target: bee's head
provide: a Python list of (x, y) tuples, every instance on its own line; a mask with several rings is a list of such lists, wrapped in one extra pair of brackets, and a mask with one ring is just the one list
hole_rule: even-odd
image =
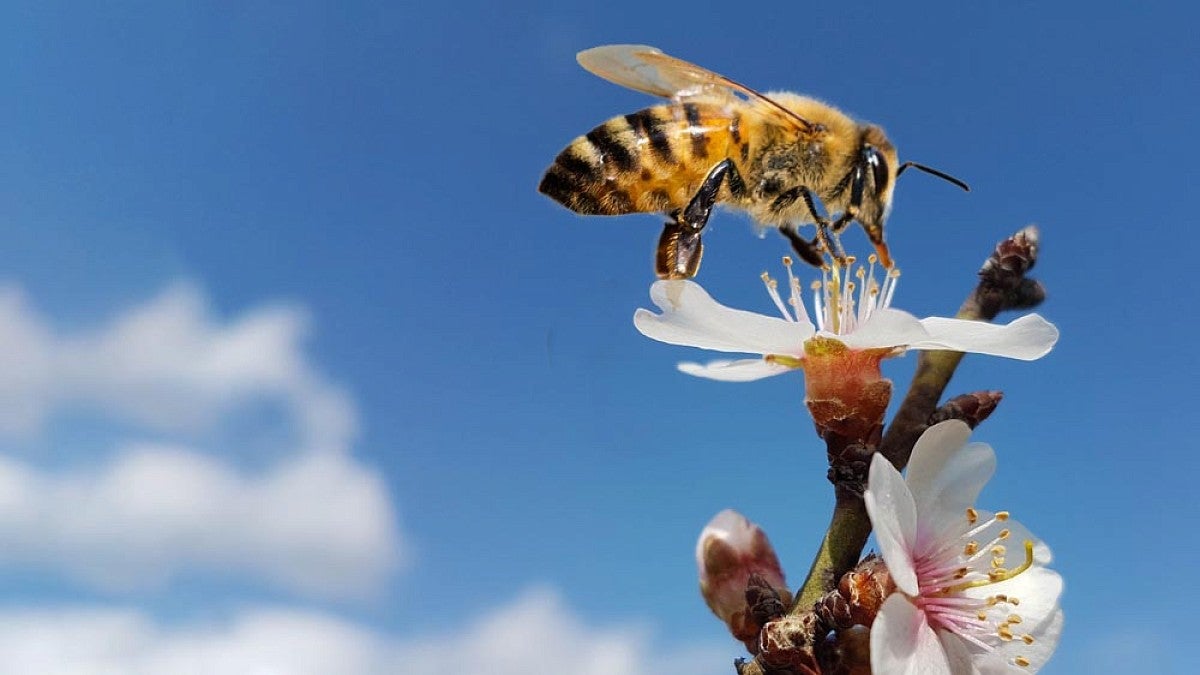
[(854, 189), (856, 193), (851, 200), (859, 205), (858, 220), (869, 228), (880, 228), (890, 209), (898, 164), (897, 152), (880, 127), (868, 124), (863, 130), (860, 143), (857, 171), (858, 175)]

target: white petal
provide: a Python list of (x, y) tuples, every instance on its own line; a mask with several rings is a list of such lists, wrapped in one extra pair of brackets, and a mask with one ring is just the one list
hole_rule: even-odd
[(927, 341), (931, 336), (916, 317), (904, 311), (887, 308), (875, 310), (863, 324), (847, 335), (834, 337), (853, 349), (904, 347), (913, 343)]
[(636, 310), (634, 317), (635, 327), (646, 336), (666, 343), (703, 348), (717, 351), (765, 354), (773, 353), (799, 355), (802, 351), (802, 343), (815, 332), (813, 326), (726, 307), (717, 302), (698, 284), (684, 280), (656, 281), (650, 288), (651, 299), (664, 312), (660, 315), (644, 309)]
[(970, 675), (978, 673), (973, 660), (971, 650), (961, 638), (954, 634), (944, 630), (938, 630), (937, 635), (946, 655), (950, 671), (956, 675)]
[(905, 593), (915, 596), (918, 592), (918, 582), (913, 560), (913, 549), (917, 524), (916, 508), (911, 494), (901, 475), (889, 461), (880, 454), (874, 454), (870, 468), (868, 489), (864, 492), (864, 500), (882, 556), (898, 588)]
[(901, 594), (893, 593), (884, 602), (871, 628), (870, 639), (872, 673), (894, 675), (961, 675), (952, 672), (945, 651), (936, 634), (926, 621), (923, 613)]
[(716, 380), (732, 382), (741, 382), (752, 381), (784, 373), (792, 369), (773, 362), (769, 362), (761, 358), (754, 359), (728, 360), (716, 360), (703, 364), (691, 362), (680, 362), (677, 367), (680, 371), (690, 375)]
[[(1036, 564), (1030, 569), (1008, 580), (996, 584), (965, 590), (964, 595), (981, 599), (1000, 594), (1018, 598), (1020, 602), (1012, 611), (1022, 617), (1023, 621), (1020, 625), (1021, 632), (1032, 632), (1032, 629), (1042, 625), (1058, 611), (1063, 585), (1062, 577), (1053, 570)], [(1010, 553), (1008, 562), (1010, 567), (1015, 566), (1023, 553), (1017, 555), (1017, 546), (1009, 546)]]
[[(1014, 627), (1014, 632), (1021, 633), (1028, 632), (1036, 636), (1032, 644), (1027, 644), (1021, 639), (999, 644), (998, 649), (989, 653), (982, 653), (974, 655), (975, 665), (981, 675), (1017, 675), (1037, 672), (1048, 662), (1056, 649), (1060, 638), (1063, 625), (1063, 612), (1059, 609), (1041, 625), (1030, 631), (1024, 622)], [(1029, 662), (1029, 666), (1016, 666), (1014, 662), (1017, 656), (1023, 657)]]
[(974, 505), (980, 491), (993, 474), (996, 464), (994, 452), (984, 443), (965, 444), (971, 433), (969, 426), (958, 420), (948, 420), (927, 429), (916, 443), (907, 471), (906, 481), (914, 497), (921, 529), (925, 532), (946, 532), (952, 529), (952, 524), (965, 519), (966, 509)]
[(940, 349), (1000, 356), (1023, 360), (1035, 360), (1047, 354), (1058, 340), (1059, 332), (1055, 326), (1036, 314), (1029, 314), (1002, 326), (985, 322), (938, 317), (923, 318), (920, 322), (928, 332), (929, 338), (925, 341), (910, 343), (909, 349)]

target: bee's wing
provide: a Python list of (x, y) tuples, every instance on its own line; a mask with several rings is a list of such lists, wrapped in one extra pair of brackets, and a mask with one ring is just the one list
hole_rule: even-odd
[(790, 111), (768, 97), (723, 76), (696, 65), (668, 55), (653, 47), (642, 45), (606, 45), (582, 51), (576, 57), (583, 68), (604, 79), (634, 90), (671, 99), (702, 98), (722, 100), (728, 102), (760, 104), (751, 107), (762, 111), (778, 121), (808, 133), (815, 127), (812, 123)]

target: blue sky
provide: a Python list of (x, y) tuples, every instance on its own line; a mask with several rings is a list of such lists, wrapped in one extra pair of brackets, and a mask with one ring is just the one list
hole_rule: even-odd
[[(939, 3), (923, 9), (794, 3), (750, 11), (728, 5), (467, 3), (447, 7), (349, 3), (128, 4), (101, 10), (46, 3), (10, 4), (0, 11), (0, 79), (9, 103), (0, 110), (0, 339), (10, 375), (0, 389), (0, 596), (0, 648), (37, 672), (197, 672), (238, 672), (270, 662), (281, 673), (370, 672), (514, 672), (535, 656), (564, 673), (725, 673), (737, 650), (695, 593), (694, 538), (714, 512), (733, 506), (766, 527), (795, 583), (802, 580), (830, 508), (823, 454), (802, 407), (799, 376), (741, 385), (689, 380), (672, 366), (697, 354), (643, 339), (629, 319), (647, 300), (656, 218), (579, 219), (535, 192), (542, 170), (574, 135), (652, 101), (579, 70), (573, 53), (602, 43), (648, 42), (758, 88), (809, 92), (884, 126), (902, 154), (968, 180), (970, 195), (918, 173), (900, 182), (888, 238), (905, 273), (896, 304), (919, 315), (952, 313), (994, 242), (1031, 221), (1041, 225), (1045, 249), (1036, 272), (1051, 294), (1041, 310), (1064, 335), (1050, 357), (1034, 364), (968, 358), (950, 390), (1004, 389), (1003, 407), (975, 435), (996, 447), (1000, 466), (980, 505), (1011, 510), (1053, 547), (1067, 585), (1065, 638), (1047, 673), (1190, 672), (1199, 664), (1182, 648), (1197, 595), (1176, 577), (1194, 556), (1195, 374), (1193, 186), (1197, 180), (1195, 8), (1181, 4), (1107, 10), (1080, 3)], [(757, 275), (787, 251), (780, 237), (756, 238), (741, 215), (714, 216), (701, 280), (724, 303), (769, 311)], [(901, 386), (915, 358), (887, 364)], [(76, 656), (49, 661), (65, 642), (81, 646)]]

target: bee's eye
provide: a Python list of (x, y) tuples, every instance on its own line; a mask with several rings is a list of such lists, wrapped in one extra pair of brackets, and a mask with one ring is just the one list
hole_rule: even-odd
[(874, 187), (876, 194), (882, 194), (885, 190), (887, 186), (889, 175), (889, 169), (886, 158), (875, 148), (868, 146), (864, 151), (865, 158), (866, 162), (871, 169)]

